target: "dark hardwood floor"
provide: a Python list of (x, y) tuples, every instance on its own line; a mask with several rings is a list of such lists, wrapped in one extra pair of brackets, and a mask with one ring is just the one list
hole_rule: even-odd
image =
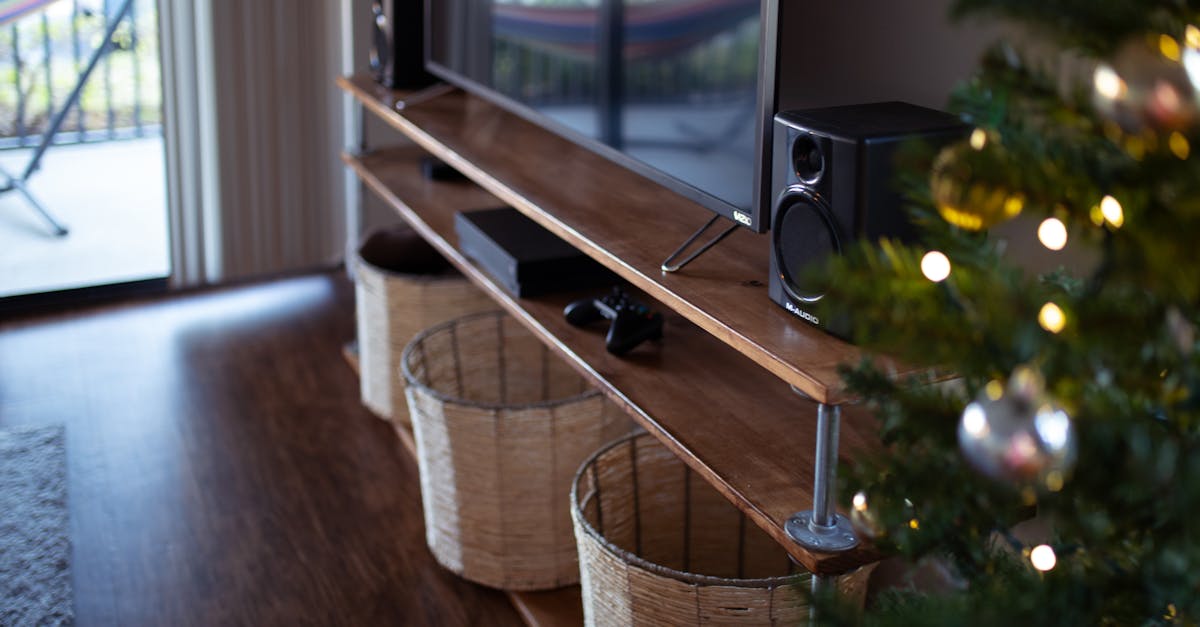
[(353, 335), (353, 293), (344, 276), (335, 273), (77, 312), (0, 322), (0, 426), (59, 423), (66, 424), (74, 588), (79, 625), (519, 625), (521, 621), (501, 593), (464, 582), (437, 566), (425, 547), (417, 471), (388, 426), (359, 405), (357, 380), (340, 356), (341, 344)]

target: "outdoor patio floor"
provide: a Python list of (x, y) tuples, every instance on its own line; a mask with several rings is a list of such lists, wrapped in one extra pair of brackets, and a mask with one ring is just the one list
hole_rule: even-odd
[[(0, 297), (164, 277), (169, 274), (169, 250), (162, 138), (150, 138), (53, 147), (44, 157), (41, 170), (32, 177), (29, 186), (35, 195), (71, 232), (65, 237), (57, 237), (18, 192), (0, 193)], [(13, 174), (20, 172), (28, 161), (29, 150), (0, 150), (0, 165)]]

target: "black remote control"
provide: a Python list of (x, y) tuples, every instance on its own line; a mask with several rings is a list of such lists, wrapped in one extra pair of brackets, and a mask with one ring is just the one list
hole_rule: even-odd
[(623, 355), (645, 341), (661, 339), (663, 327), (663, 316), (629, 297), (620, 287), (615, 287), (612, 293), (601, 298), (581, 299), (570, 303), (563, 312), (568, 322), (575, 326), (584, 326), (605, 319), (612, 321), (606, 336), (606, 348), (612, 354), (619, 356)]

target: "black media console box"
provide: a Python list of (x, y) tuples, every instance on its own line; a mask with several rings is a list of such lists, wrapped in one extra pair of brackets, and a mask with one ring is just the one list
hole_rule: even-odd
[(535, 222), (511, 207), (460, 212), (456, 214), (455, 225), (461, 251), (476, 262), (510, 292), (519, 297), (529, 297), (553, 292), (612, 286), (620, 282), (616, 275)]

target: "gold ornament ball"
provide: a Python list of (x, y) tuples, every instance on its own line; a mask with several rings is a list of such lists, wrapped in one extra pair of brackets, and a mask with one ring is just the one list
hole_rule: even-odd
[[(940, 215), (949, 223), (967, 230), (978, 231), (1008, 220), (1020, 214), (1024, 207), (1024, 197), (1018, 193), (986, 183), (971, 181), (972, 161), (978, 159), (980, 150), (965, 142), (946, 147), (938, 155), (933, 164), (930, 181), (931, 194)], [(996, 161), (996, 156), (992, 154), (991, 159)]]
[(1136, 37), (1124, 43), (1108, 62), (1102, 63), (1093, 72), (1093, 101), (1098, 111), (1106, 118), (1118, 124), (1128, 134), (1138, 134), (1146, 130), (1167, 134), (1174, 131), (1185, 131), (1193, 127), (1200, 118), (1200, 81), (1200, 76), (1189, 76), (1188, 66), (1196, 66), (1196, 62), (1188, 57), (1197, 55), (1197, 51), (1190, 48), (1183, 49), (1170, 37), (1164, 35), (1155, 37)]

